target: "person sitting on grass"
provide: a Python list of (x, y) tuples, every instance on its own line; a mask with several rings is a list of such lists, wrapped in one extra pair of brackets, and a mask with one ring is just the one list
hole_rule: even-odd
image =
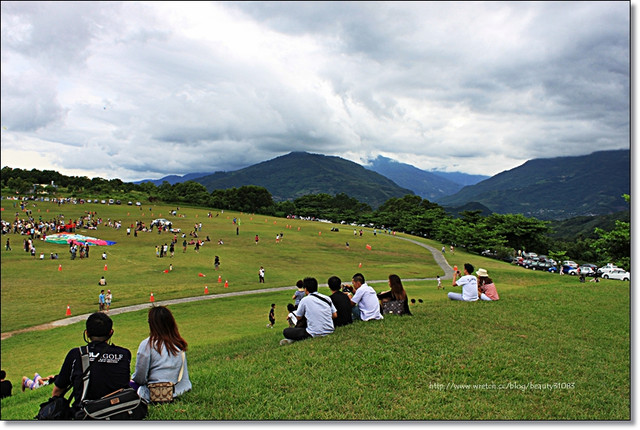
[(150, 391), (148, 385), (152, 383), (163, 382), (174, 382), (173, 398), (177, 397), (192, 389), (192, 384), (190, 380), (186, 358), (187, 342), (180, 334), (176, 320), (170, 310), (164, 306), (153, 306), (148, 313), (149, 336), (140, 343), (137, 351), (135, 371), (131, 378), (129, 385), (136, 389), (140, 397), (150, 403)]
[(488, 277), (488, 272), (484, 269), (480, 268), (476, 273), (478, 277), (477, 279), (478, 287), (478, 293), (481, 300), (488, 301), (495, 301), (500, 300), (495, 286), (491, 278)]
[(294, 312), (295, 312), (296, 308), (293, 304), (289, 303), (287, 306), (288, 313), (287, 320), (289, 324), (289, 327), (295, 327), (297, 323), (297, 319)]
[(379, 320), (384, 318), (380, 312), (380, 307), (376, 292), (373, 288), (366, 284), (364, 276), (360, 273), (356, 273), (352, 278), (352, 289), (353, 295), (350, 295), (351, 305), (353, 309), (353, 318), (363, 320), (361, 321)]
[(351, 303), (349, 297), (344, 292), (340, 291), (341, 287), (341, 279), (336, 276), (333, 276), (328, 279), (328, 286), (332, 292), (330, 298), (337, 310), (337, 316), (334, 320), (334, 326), (337, 327), (353, 323), (352, 316)]
[(453, 272), (453, 277), (452, 286), (458, 286), (462, 287), (462, 293), (449, 292), (447, 297), (451, 300), (464, 301), (478, 301), (478, 289), (476, 277), (472, 275), (474, 268), (470, 263), (464, 263), (464, 276), (460, 276), (460, 271)]
[(387, 313), (386, 309), (391, 309), (387, 306), (392, 302), (399, 302), (398, 306), (402, 309), (396, 314), (403, 315), (412, 315), (409, 308), (409, 300), (406, 292), (403, 287), (402, 282), (399, 276), (391, 273), (388, 278), (390, 290), (377, 294), (377, 298), (381, 301), (381, 308), (383, 313)]
[[(73, 385), (73, 396), (72, 416), (83, 416), (80, 405), (84, 387), (81, 351), (88, 353), (90, 364), (90, 379), (85, 398), (87, 400), (96, 400), (119, 389), (129, 387), (131, 355), (129, 350), (109, 342), (113, 334), (113, 322), (109, 316), (101, 312), (97, 312), (90, 315), (86, 321), (86, 328), (83, 336), (88, 345), (81, 348), (73, 347), (67, 354), (58, 375), (55, 379), (52, 397), (62, 396), (67, 386)], [(142, 419), (146, 414), (146, 403), (141, 402), (140, 406), (141, 412), (138, 416)]]
[(6, 374), (5, 370), (1, 370), (0, 373), (0, 385), (1, 389), (0, 398), (10, 397), (12, 394), (12, 383), (8, 380), (6, 380)]
[(324, 336), (334, 332), (334, 328), (333, 319), (337, 317), (337, 311), (330, 298), (317, 292), (318, 288), (318, 283), (315, 278), (307, 277), (303, 281), (306, 296), (301, 300), (295, 313), (299, 321), (303, 316), (306, 321), (306, 328), (298, 326), (285, 328), (283, 332), (284, 339), (279, 344), (283, 345), (312, 337)]

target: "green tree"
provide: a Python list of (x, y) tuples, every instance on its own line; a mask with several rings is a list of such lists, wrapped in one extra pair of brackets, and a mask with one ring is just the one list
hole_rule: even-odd
[(608, 232), (596, 227), (595, 233), (600, 237), (591, 243), (591, 247), (595, 252), (598, 257), (598, 265), (601, 266), (607, 263), (612, 262), (621, 267), (630, 268), (630, 251), (631, 247), (630, 240), (630, 223), (620, 221), (616, 221), (616, 227), (612, 230)]

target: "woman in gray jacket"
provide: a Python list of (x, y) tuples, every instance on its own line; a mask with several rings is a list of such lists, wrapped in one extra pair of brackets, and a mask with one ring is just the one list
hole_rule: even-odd
[(150, 336), (141, 342), (137, 351), (135, 371), (132, 377), (133, 381), (139, 386), (138, 394), (148, 402), (150, 401), (148, 383), (171, 382), (175, 384), (174, 398), (190, 390), (192, 386), (189, 377), (186, 358), (187, 342), (181, 337), (175, 320), (170, 310), (163, 306), (154, 306), (149, 310), (148, 319), (150, 331)]

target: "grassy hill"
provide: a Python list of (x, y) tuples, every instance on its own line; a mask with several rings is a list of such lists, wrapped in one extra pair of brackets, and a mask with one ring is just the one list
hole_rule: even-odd
[(577, 216), (608, 214), (629, 209), (621, 195), (630, 193), (630, 150), (616, 150), (596, 152), (586, 156), (549, 158), (531, 160), (516, 168), (503, 172), (475, 185), (465, 187), (457, 193), (439, 200), (440, 204), (446, 206), (460, 206), (468, 202), (479, 202), (494, 212), (501, 213), (519, 213), (541, 219), (564, 219)]
[[(224, 239), (224, 245), (206, 244), (197, 255), (190, 246), (184, 255), (180, 246), (172, 260), (155, 258), (154, 246), (170, 238), (166, 234), (146, 233), (133, 239), (122, 230), (101, 228), (92, 235), (119, 242), (108, 249), (108, 271), (93, 248), (91, 259), (70, 261), (58, 244), (63, 272), (57, 271), (58, 262), (33, 260), (20, 250), (20, 236), (11, 235), (14, 251), (2, 251), (2, 332), (63, 318), (69, 300), (74, 316), (95, 310), (99, 277), (104, 274), (114, 294), (114, 307), (148, 302), (151, 289), (158, 300), (203, 294), (204, 284), (213, 293), (292, 285), (303, 276), (316, 276), (322, 284), (333, 273), (347, 281), (354, 272), (362, 271), (377, 291), (385, 291), (388, 273), (401, 275), (410, 298), (424, 300), (412, 306), (413, 317), (386, 317), (383, 321), (360, 323), (338, 329), (333, 335), (280, 347), (279, 343), (293, 289), (170, 306), (189, 345), (187, 357), (193, 389), (173, 404), (150, 407), (150, 420), (523, 420), (630, 420), (630, 285), (616, 280), (581, 284), (573, 277), (531, 271), (457, 250), (446, 256), (451, 266), (470, 262), (489, 271), (502, 298), (497, 302), (454, 303), (446, 298), (450, 281), (443, 281), (446, 291), (436, 289), (436, 280), (405, 281), (414, 278), (432, 278), (440, 272), (429, 251), (388, 234), (353, 236), (351, 229), (330, 232), (332, 225), (218, 211), (202, 208), (180, 208), (173, 224), (188, 232), (196, 222), (203, 222), (202, 236)], [(1, 401), (2, 420), (30, 420), (51, 393), (51, 386), (23, 394), (18, 387), (22, 375), (57, 373), (67, 350), (82, 343), (83, 323), (15, 335), (2, 341), (1, 362), (14, 386), (14, 395)], [(147, 220), (168, 214), (168, 206), (143, 206), (142, 210), (123, 206), (81, 205), (58, 206), (39, 203), (33, 209), (35, 217), (63, 213), (68, 217), (93, 210), (105, 219), (122, 219), (124, 226), (136, 218)], [(114, 342), (133, 351), (147, 335), (146, 310), (114, 315)], [(220, 274), (231, 281), (228, 290), (219, 285), (212, 263), (214, 255), (221, 255)], [(276, 329), (265, 328), (270, 303), (276, 303)], [(267, 285), (258, 284), (257, 269), (265, 265)], [(235, 236), (234, 216), (241, 218), (240, 235)], [(284, 230), (284, 242), (275, 245), (275, 233)], [(10, 202), (2, 201), (6, 214), (15, 211)], [(440, 249), (440, 243), (412, 238)], [(170, 262), (175, 268), (170, 274), (162, 273)], [(37, 243), (46, 253), (53, 244)], [(256, 233), (262, 238), (257, 246), (252, 240)]]
[(247, 185), (255, 185), (264, 187), (270, 192), (275, 201), (292, 200), (305, 195), (324, 193), (331, 195), (344, 193), (376, 208), (392, 197), (402, 197), (413, 192), (398, 185), (382, 175), (366, 169), (358, 164), (338, 157), (300, 152), (294, 152), (242, 169), (230, 172), (221, 172), (195, 179), (206, 187), (210, 192), (216, 189), (225, 189)]

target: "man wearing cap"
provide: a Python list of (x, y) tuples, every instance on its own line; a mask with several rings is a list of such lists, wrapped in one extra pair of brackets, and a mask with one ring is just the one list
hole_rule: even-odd
[(478, 293), (477, 278), (473, 275), (474, 267), (469, 263), (464, 263), (464, 275), (457, 279), (457, 277), (461, 275), (459, 271), (453, 273), (453, 279), (452, 286), (458, 286), (462, 287), (462, 293), (449, 292), (447, 297), (451, 300), (466, 301), (478, 301)]
[[(90, 381), (85, 399), (90, 400), (98, 399), (119, 389), (129, 387), (131, 354), (130, 350), (108, 343), (114, 332), (112, 328), (113, 323), (109, 316), (101, 312), (97, 312), (90, 315), (86, 322), (86, 329), (83, 336), (88, 345), (88, 352), (90, 364)], [(80, 408), (80, 401), (82, 397), (83, 385), (83, 375), (81, 352), (77, 346), (69, 351), (55, 380), (52, 396), (61, 396), (68, 385), (73, 384), (73, 394), (74, 402), (72, 406), (72, 417)], [(82, 347), (83, 353), (86, 348)]]

